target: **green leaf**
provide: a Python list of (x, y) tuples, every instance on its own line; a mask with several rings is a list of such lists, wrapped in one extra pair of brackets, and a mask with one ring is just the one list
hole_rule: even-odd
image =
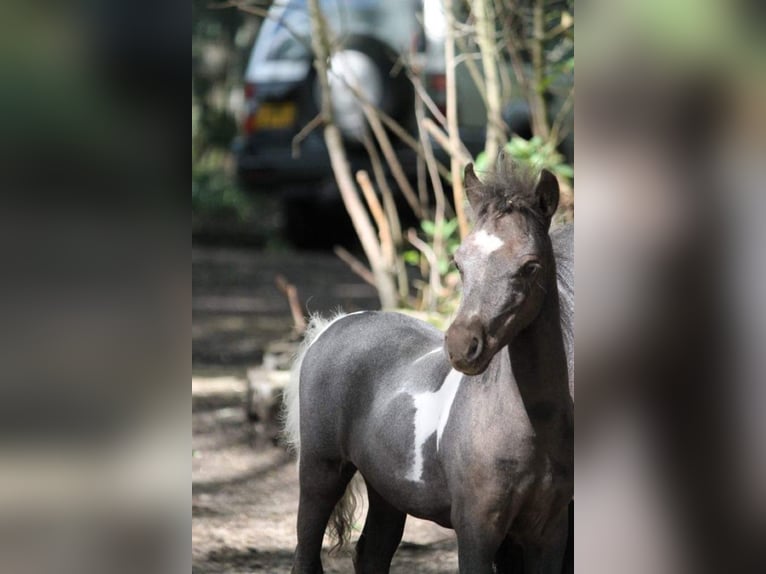
[(435, 225), (433, 221), (427, 220), (423, 220), (421, 223), (421, 228), (429, 237), (433, 237), (435, 234)]
[(414, 250), (408, 250), (403, 253), (403, 258), (406, 263), (413, 265), (419, 265), (420, 259), (420, 255), (418, 251)]
[(563, 177), (571, 179), (574, 177), (574, 170), (570, 165), (566, 164), (559, 164), (553, 168), (554, 173)]
[(476, 158), (474, 167), (476, 171), (486, 171), (489, 166), (489, 160), (485, 151), (482, 151)]
[(458, 224), (457, 219), (453, 219), (445, 222), (443, 226), (443, 236), (447, 238), (451, 237), (454, 233), (457, 228)]

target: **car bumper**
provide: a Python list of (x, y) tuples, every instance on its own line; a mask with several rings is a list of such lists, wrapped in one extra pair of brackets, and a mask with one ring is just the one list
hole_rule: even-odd
[(270, 133), (266, 132), (242, 139), (235, 143), (234, 150), (236, 158), (238, 178), (244, 183), (258, 188), (273, 185), (315, 180), (332, 175), (328, 152), (322, 137), (317, 134), (310, 134), (298, 147), (298, 154), (293, 157), (292, 150), (293, 133)]

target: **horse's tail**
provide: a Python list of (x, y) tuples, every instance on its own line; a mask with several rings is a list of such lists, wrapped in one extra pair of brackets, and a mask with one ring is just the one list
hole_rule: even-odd
[[(339, 312), (329, 319), (316, 315), (312, 316), (307, 327), (303, 340), (297, 352), (291, 368), (289, 383), (284, 392), (283, 405), (283, 435), (286, 445), (299, 456), (300, 452), (300, 413), (299, 402), (300, 376), (303, 359), (311, 345), (330, 324), (345, 315)], [(328, 523), (330, 537), (333, 541), (332, 552), (336, 551), (346, 545), (350, 539), (358, 498), (358, 491), (359, 487), (355, 478), (348, 483), (344, 494), (336, 504)]]
[(330, 538), (334, 542), (329, 552), (333, 553), (348, 545), (350, 541), (359, 495), (359, 486), (362, 480), (358, 480), (359, 475), (357, 473), (351, 480), (347, 486), (343, 496), (337, 503), (331, 515), (328, 525)]
[(310, 320), (306, 329), (303, 340), (297, 352), (292, 365), (288, 384), (284, 391), (282, 419), (283, 423), (283, 434), (284, 440), (289, 449), (293, 451), (298, 455), (300, 450), (300, 418), (299, 399), (300, 373), (303, 359), (310, 346), (321, 332), (332, 322), (317, 315), (313, 315)]

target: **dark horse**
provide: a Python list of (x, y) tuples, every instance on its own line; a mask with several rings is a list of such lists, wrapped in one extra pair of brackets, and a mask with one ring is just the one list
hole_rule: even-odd
[[(293, 573), (322, 573), (320, 550), (328, 520), (340, 539), (347, 535), (353, 511), (349, 509), (350, 479), (359, 470), (366, 484), (370, 509), (353, 559), (357, 573), (387, 572), (402, 535), (407, 513), (456, 530), (460, 573), (525, 572), (561, 572), (568, 527), (567, 508), (573, 494), (573, 402), (570, 396), (572, 283), (571, 228), (549, 235), (550, 220), (558, 205), (559, 188), (555, 177), (545, 170), (538, 176), (501, 160), (495, 171), (479, 181), (470, 164), (466, 169), (466, 192), (475, 216), (475, 226), (454, 257), (462, 276), (463, 296), (459, 310), (446, 335), (422, 321), (398, 313), (362, 312), (335, 318), (330, 324), (314, 321), (287, 393), (287, 433), (299, 451), (300, 497)], [(553, 241), (562, 247), (563, 286), (557, 272)]]

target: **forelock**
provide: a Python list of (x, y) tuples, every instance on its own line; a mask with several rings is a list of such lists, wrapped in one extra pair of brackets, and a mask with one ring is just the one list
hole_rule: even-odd
[(479, 172), (482, 182), (479, 204), (474, 207), (474, 214), (477, 224), (490, 218), (498, 218), (514, 212), (520, 212), (542, 221), (543, 217), (539, 210), (535, 190), (538, 178), (538, 171), (527, 165), (516, 162), (505, 156), (500, 155), (493, 169)]

